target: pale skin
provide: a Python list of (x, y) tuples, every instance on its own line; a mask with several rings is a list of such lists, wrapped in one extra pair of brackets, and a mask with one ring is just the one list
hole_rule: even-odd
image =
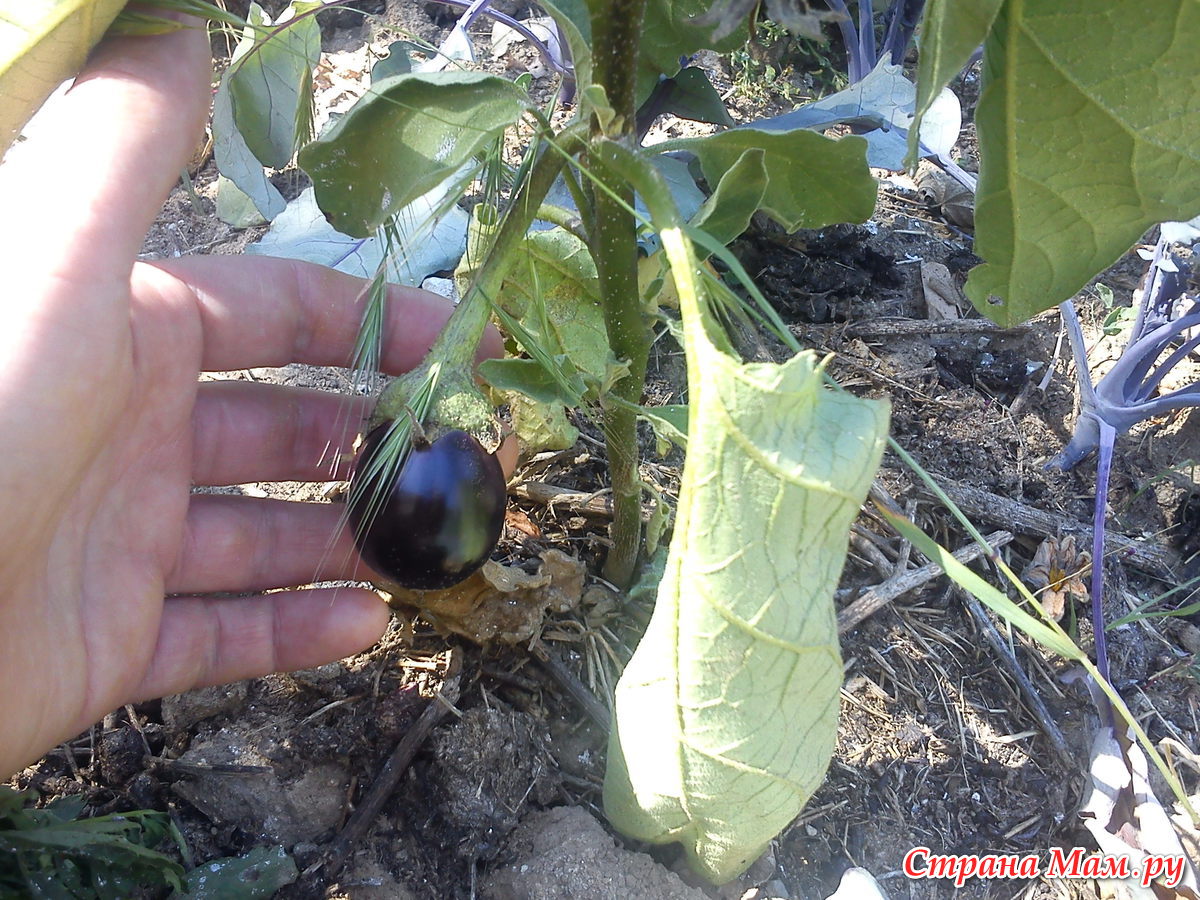
[[(198, 382), (198, 373), (300, 363), (346, 365), (362, 311), (362, 282), (316, 266), (258, 257), (193, 257), (149, 264), (136, 262), (145, 234), (200, 138), (211, 95), (207, 38), (196, 28), (169, 35), (112, 41), (102, 47), (54, 114), (0, 170), (0, 493), (6, 513), (0, 517), (0, 778), (21, 768), (123, 704), (273, 672), (314, 667), (372, 645), (387, 625), (388, 610), (375, 593), (364, 588), (294, 589), (312, 581), (364, 577), (336, 506), (190, 492), (192, 486), (285, 480), (327, 480), (332, 456), (349, 452), (355, 429), (344, 425), (366, 411), (338, 396), (250, 381)], [(390, 306), (384, 368), (395, 373), (417, 364), (449, 313), (444, 300), (414, 289), (395, 288)], [(210, 592), (239, 593), (289, 587), (260, 597), (212, 598)], [(487, 335), (482, 352), (500, 352), (496, 334)]]

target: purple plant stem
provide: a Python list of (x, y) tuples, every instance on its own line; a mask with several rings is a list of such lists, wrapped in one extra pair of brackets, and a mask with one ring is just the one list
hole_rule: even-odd
[[(1105, 681), (1110, 681), (1105, 619), (1103, 606), (1104, 594), (1104, 546), (1105, 526), (1111, 468), (1116, 432), (1114, 427), (1101, 420), (1098, 427), (1100, 431), (1093, 526), (1091, 588), (1092, 602), (1092, 616), (1097, 670)], [(1111, 727), (1114, 721), (1114, 713), (1110, 704), (1104, 703), (1100, 708), (1101, 715), (1107, 725)]]
[(1107, 680), (1109, 676), (1109, 670), (1103, 604), (1104, 574), (1104, 546), (1105, 526), (1113, 452), (1115, 443), (1116, 429), (1105, 421), (1099, 421), (1100, 433), (1093, 526), (1091, 588), (1092, 602), (1092, 613), (1098, 671)]
[(858, 0), (860, 52), (860, 56), (864, 70), (861, 77), (865, 77), (869, 70), (878, 59), (875, 41), (872, 0)]
[(869, 70), (864, 68), (865, 61), (861, 58), (859, 37), (849, 10), (844, 0), (826, 0), (832, 10), (839, 14), (837, 24), (848, 55), (848, 76), (851, 84), (858, 82), (866, 75)]
[[(522, 23), (506, 14), (489, 7), (480, 10), (486, 15), (516, 31), (528, 40), (537, 50), (547, 64), (556, 71), (569, 76), (573, 76), (573, 70), (555, 57), (548, 47), (528, 28)], [(469, 9), (475, 5), (471, 0), (434, 0), (437, 2), (463, 9)], [(566, 47), (565, 41), (561, 41), (560, 31), (560, 46)]]

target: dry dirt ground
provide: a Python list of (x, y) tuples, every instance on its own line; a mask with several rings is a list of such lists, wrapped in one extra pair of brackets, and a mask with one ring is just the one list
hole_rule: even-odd
[[(827, 780), (801, 816), (742, 880), (720, 889), (698, 886), (670, 849), (634, 846), (607, 831), (600, 806), (608, 693), (649, 614), (650, 598), (617, 594), (596, 576), (606, 542), (604, 449), (595, 425), (582, 417), (576, 447), (524, 460), (497, 560), (528, 577), (519, 590), (550, 608), (543, 623), (488, 619), (465, 630), (527, 633), (517, 644), (449, 637), (410, 610), (400, 610), (383, 642), (360, 656), (313, 670), (196, 692), (119, 711), (15, 779), (47, 796), (83, 793), (95, 813), (147, 807), (171, 812), (196, 863), (273, 843), (286, 847), (304, 875), (279, 895), (294, 898), (824, 898), (850, 865), (867, 868), (891, 898), (1052, 898), (1105, 896), (1094, 881), (971, 881), (958, 892), (948, 883), (911, 881), (900, 872), (905, 851), (921, 844), (944, 853), (1048, 853), (1050, 847), (1094, 846), (1077, 817), (1097, 716), (1085, 689), (1065, 679), (1069, 667), (987, 613), (979, 616), (943, 577), (925, 581), (846, 630), (840, 737)], [(805, 344), (832, 354), (831, 371), (847, 390), (892, 401), (894, 437), (956, 497), (984, 532), (1008, 531), (1001, 554), (1016, 572), (1027, 568), (1043, 540), (1076, 535), (1085, 547), (1095, 487), (1092, 461), (1064, 474), (1042, 468), (1069, 438), (1076, 400), (1073, 375), (1056, 312), (1006, 332), (987, 326), (958, 294), (974, 259), (962, 209), (939, 206), (909, 176), (881, 173), (880, 201), (869, 224), (790, 236), (757, 226), (734, 249)], [(1120, 441), (1113, 471), (1110, 525), (1146, 551), (1109, 559), (1110, 620), (1165, 592), (1191, 572), (1193, 465), (1200, 453), (1193, 413), (1147, 421)], [(1184, 785), (1195, 793), (1200, 630), (1187, 615), (1148, 618), (1110, 632), (1114, 680), (1154, 742), (1175, 748)], [(172, 195), (145, 247), (147, 259), (186, 253), (237, 253), (262, 230), (232, 232), (212, 215), (215, 172), (209, 161), (195, 175), (197, 203), (181, 188)], [(888, 593), (894, 579), (922, 564), (869, 506), (858, 519), (837, 603), (843, 612), (866, 592)], [(891, 453), (880, 474), (877, 500), (896, 503), (944, 546), (969, 545), (965, 532)], [(454, 14), (432, 6), (381, 11), (385, 37), (409, 30), (436, 41)], [(659, 342), (650, 393), (664, 402), (679, 401), (681, 356), (667, 338)], [(1098, 370), (1120, 350), (1119, 338), (1102, 338), (1098, 288), (1079, 296)], [(294, 369), (222, 374), (345, 389), (344, 372)], [(1133, 255), (1098, 278), (1127, 304), (1145, 265)], [(324, 486), (242, 485), (232, 490), (326, 502)], [(680, 459), (657, 456), (649, 440), (645, 473), (671, 495)], [(1093, 638), (1081, 598), (1067, 596), (1063, 622), (1088, 649)], [(366, 35), (345, 18), (326, 32), (329, 48), (355, 48)], [(322, 72), (329, 90), (353, 76), (335, 68)], [(519, 69), (529, 58), (520, 48), (497, 65)], [(1157, 609), (1180, 609), (1191, 601), (1183, 590)], [(773, 355), (769, 343), (746, 341), (749, 354)], [(278, 181), (290, 196), (301, 186), (293, 172)], [(754, 115), (754, 103), (734, 94), (739, 115)], [(975, 85), (968, 79), (956, 85), (969, 108)], [(1156, 778), (1155, 791), (1169, 808), (1171, 792)], [(1028, 679), (1022, 688), (1004, 656)], [(400, 776), (382, 787), (390, 765)], [(356, 811), (372, 811), (360, 829)]]

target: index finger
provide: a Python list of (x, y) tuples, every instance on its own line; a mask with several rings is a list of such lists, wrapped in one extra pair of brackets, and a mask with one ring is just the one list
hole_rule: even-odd
[[(144, 265), (172, 275), (179, 289), (190, 291), (200, 318), (203, 343), (201, 366), (204, 370), (217, 371), (256, 367), (275, 367), (297, 362), (314, 365), (347, 366), (352, 358), (366, 301), (369, 282), (314, 263), (258, 256), (182, 257)], [(424, 357), (454, 308), (447, 299), (417, 288), (389, 284), (383, 332), (381, 369), (392, 374), (416, 367)], [(499, 333), (489, 326), (481, 342), (479, 357), (502, 355), (503, 349)]]
[(38, 116), (39, 128), (25, 144), (14, 148), (0, 169), (0, 195), (5, 197), (6, 216), (0, 218), (0, 242), (10, 263), (44, 275), (86, 272), (91, 283), (125, 283), (144, 236), (199, 138), (211, 97), (210, 84), (212, 72), (206, 29), (200, 20), (190, 20), (182, 30), (161, 36), (112, 38), (101, 43), (66, 95)]

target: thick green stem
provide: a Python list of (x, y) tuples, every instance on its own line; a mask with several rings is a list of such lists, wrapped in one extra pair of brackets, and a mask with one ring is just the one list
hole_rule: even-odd
[(431, 348), (428, 359), (441, 361), (445, 365), (470, 367), (478, 344), (491, 314), (491, 300), (497, 296), (503, 282), (516, 258), (515, 250), (524, 238), (552, 184), (565, 164), (564, 156), (547, 149), (535, 162), (528, 178), (521, 186), (501, 224), (484, 262), (471, 286)]
[[(594, 192), (593, 219), (589, 229), (610, 347), (617, 358), (628, 362), (629, 374), (615, 383), (612, 392), (623, 402), (604, 406), (604, 427), (613, 495), (612, 548), (605, 564), (604, 577), (623, 588), (632, 582), (641, 545), (641, 481), (638, 468), (639, 457), (634, 406), (641, 402), (650, 343), (650, 329), (641, 300), (637, 276), (636, 223), (633, 214), (633, 188), (623, 179), (613, 179), (600, 157), (604, 185)], [(637, 63), (645, 0), (613, 0), (593, 7), (592, 26), (596, 82), (602, 86), (615, 115), (608, 123), (593, 122), (591, 152), (602, 158), (607, 137), (629, 147), (634, 145)]]
[[(567, 160), (563, 154), (547, 149), (533, 164), (529, 176), (521, 185), (490, 246), (485, 259), (471, 286), (457, 306), (428, 353), (422, 366), (389, 384), (380, 397), (372, 417), (372, 424), (401, 416), (415, 388), (424, 382), (431, 367), (438, 366), (438, 385), (434, 402), (435, 414), (472, 433), (490, 450), (500, 439), (491, 408), (475, 386), (472, 377), (476, 350), (491, 313), (491, 305), (517, 256), (515, 252), (528, 230), (543, 200)], [(559, 138), (572, 139), (576, 136), (569, 131)]]

